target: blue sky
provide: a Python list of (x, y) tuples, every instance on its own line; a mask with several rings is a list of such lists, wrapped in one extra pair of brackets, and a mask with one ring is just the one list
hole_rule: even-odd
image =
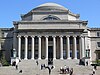
[(65, 7), (71, 11), (72, 12), (78, 14), (80, 14), (80, 19), (83, 20), (88, 20), (88, 27), (99, 27), (100, 29), (100, 0), (1, 0), (0, 3), (0, 11), (1, 9), (0, 14), (0, 28), (5, 28), (9, 27), (9, 28), (13, 27), (13, 21), (17, 21), (21, 19), (20, 16), (20, 14), (24, 14), (28, 12), (37, 6), (44, 3), (51, 2), (59, 4)]

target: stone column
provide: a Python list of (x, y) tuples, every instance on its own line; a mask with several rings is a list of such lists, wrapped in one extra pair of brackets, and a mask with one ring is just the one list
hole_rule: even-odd
[(53, 36), (53, 58), (55, 61), (56, 57), (56, 36)]
[(85, 57), (84, 52), (84, 36), (81, 36), (81, 56), (82, 58)]
[[(13, 57), (17, 57), (18, 54), (17, 51), (18, 53), (17, 48), (18, 50), (17, 46), (18, 42), (17, 44), (17, 37), (16, 28), (14, 28), (13, 37)], [(1, 47), (1, 44), (0, 46)], [(1, 48), (0, 49), (1, 51)]]
[(34, 37), (36, 36), (31, 36), (32, 38), (32, 58), (30, 58), (34, 60)]
[(69, 35), (65, 37), (67, 37), (67, 59), (71, 59), (70, 56), (70, 45), (69, 38), (70, 36)]
[(27, 60), (27, 56), (28, 50), (28, 36), (27, 35), (23, 36), (25, 37), (25, 58), (23, 59)]
[(73, 36), (74, 40), (74, 59), (77, 59), (77, 49), (76, 38), (78, 36)]
[(18, 36), (18, 58), (21, 59), (21, 36)]
[(82, 50), (81, 46), (82, 42), (81, 44), (81, 37), (80, 35), (79, 42), (79, 57), (81, 60), (82, 57), (82, 55), (81, 48)]
[[(15, 57), (19, 56), (18, 55), (18, 43), (17, 30), (17, 26), (18, 25), (14, 24), (13, 37), (13, 49)], [(14, 57), (14, 56), (13, 55), (13, 57)]]
[(48, 37), (50, 36), (45, 36), (46, 38), (46, 59), (48, 59)]
[(39, 40), (39, 50), (38, 48), (39, 52), (39, 56), (38, 59), (41, 59), (41, 36), (38, 36)]
[(86, 50), (90, 49), (88, 47), (88, 37), (86, 35), (84, 39), (85, 41), (84, 40), (85, 44), (85, 54), (84, 54), (86, 57)]
[(60, 36), (60, 48), (61, 52), (60, 50), (61, 54), (60, 57), (61, 55), (60, 59), (63, 59), (63, 36)]

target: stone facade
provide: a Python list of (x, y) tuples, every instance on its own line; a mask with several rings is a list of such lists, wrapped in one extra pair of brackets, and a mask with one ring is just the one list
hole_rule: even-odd
[[(18, 57), (19, 59), (23, 59), (28, 60), (26, 59), (31, 59), (35, 60), (36, 59), (41, 59), (39, 60), (45, 59), (49, 60), (51, 59), (55, 60), (60, 59), (77, 59), (75, 60), (81, 59), (85, 57), (90, 57), (90, 61), (92, 61), (96, 59), (96, 58), (100, 59), (100, 44), (99, 46), (100, 40), (100, 29), (98, 28), (88, 28), (87, 25), (88, 21), (84, 21), (79, 19), (81, 15), (72, 13), (71, 11), (64, 7), (60, 5), (53, 3), (47, 3), (42, 5), (41, 5), (33, 9), (29, 12), (27, 14), (21, 15), (22, 20), (20, 21), (13, 21), (14, 26), (14, 30), (10, 31), (13, 32), (10, 36), (14, 38), (13, 39), (11, 38), (9, 39), (13, 41), (11, 43), (7, 44), (6, 44), (8, 49), (10, 49), (6, 51), (9, 51), (11, 54), (11, 50), (13, 50), (13, 57)], [(12, 46), (7, 46), (10, 45)], [(11, 48), (8, 48), (9, 47)], [(2, 51), (2, 48), (1, 49)], [(10, 56), (9, 57), (10, 59)]]
[(10, 59), (11, 55), (11, 54), (13, 47), (13, 28), (0, 28), (0, 59), (3, 54), (7, 60), (8, 61), (10, 61), (11, 57)]

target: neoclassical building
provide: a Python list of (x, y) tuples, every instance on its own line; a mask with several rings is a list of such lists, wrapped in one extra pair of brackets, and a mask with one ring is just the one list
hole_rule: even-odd
[(86, 56), (85, 51), (88, 49), (90, 49), (90, 40), (88, 37), (88, 30), (87, 25), (88, 21), (83, 21), (79, 19), (80, 15), (79, 14), (75, 14), (71, 12), (71, 11), (64, 7), (60, 5), (53, 3), (47, 3), (42, 5), (41, 5), (33, 9), (29, 12), (27, 14), (21, 15), (22, 20), (20, 21), (15, 21), (13, 22), (15, 29), (15, 38), (14, 42), (15, 44), (15, 48), (17, 51), (19, 59), (50, 59), (48, 58), (57, 59), (79, 59)]
[(81, 15), (72, 13), (70, 10), (58, 4), (54, 3), (46, 3), (39, 6), (38, 6), (27, 13), (22, 15), (21, 16), (21, 20), (19, 21), (13, 21), (14, 28), (13, 33), (13, 43), (12, 48), (14, 55), (12, 56), (17, 57), (20, 59), (24, 59), (26, 60), (30, 59), (35, 60), (35, 59), (44, 60), (51, 60), (49, 59), (55, 60), (62, 59), (60, 60), (65, 60), (70, 59), (68, 60), (74, 59), (76, 60), (88, 57), (90, 61), (92, 61), (98, 58), (99, 60), (100, 58), (100, 28), (90, 28), (87, 26), (88, 22), (86, 19), (86, 21), (80, 20), (80, 16)]

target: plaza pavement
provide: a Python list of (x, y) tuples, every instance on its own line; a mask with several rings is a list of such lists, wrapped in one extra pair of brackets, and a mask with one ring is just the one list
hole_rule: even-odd
[[(10, 66), (2, 67), (4, 66), (0, 67), (0, 75), (49, 75), (48, 70), (49, 69), (42, 69), (41, 71), (40, 66), (42, 64), (39, 63), (38, 67), (36, 63), (34, 62), (36, 61), (29, 60), (22, 60), (18, 65), (18, 70), (16, 70), (15, 66)], [(69, 67), (72, 67), (74, 71), (73, 70), (73, 75), (91, 75), (92, 73), (92, 71), (93, 67), (91, 66), (87, 66), (77, 65), (79, 64), (76, 65), (72, 64), (72, 66), (70, 65)], [(68, 74), (60, 74), (59, 70), (59, 66), (55, 66), (55, 68), (51, 70), (51, 75), (70, 75)], [(96, 74), (94, 75), (100, 75), (100, 67), (97, 67)], [(22, 70), (22, 73), (19, 73), (20, 70)], [(64, 65), (63, 64), (60, 65), (63, 65), (62, 67), (64, 67)], [(60, 63), (57, 64), (59, 65)], [(66, 66), (68, 66), (67, 64)]]

